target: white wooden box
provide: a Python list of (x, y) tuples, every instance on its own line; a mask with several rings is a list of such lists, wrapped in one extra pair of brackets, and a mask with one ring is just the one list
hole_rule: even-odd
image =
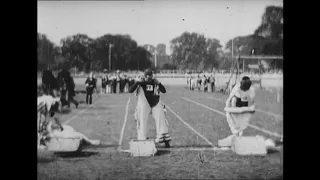
[(263, 137), (255, 136), (249, 137), (242, 136), (238, 137), (235, 137), (233, 140), (231, 148), (236, 154), (241, 155), (261, 155), (263, 156), (267, 154), (267, 149), (265, 143), (265, 139), (264, 141)]
[(233, 135), (231, 135), (229, 136), (224, 139), (218, 140), (218, 146), (221, 147), (231, 147), (232, 146), (233, 138), (236, 136)]
[(47, 147), (49, 151), (64, 152), (68, 152), (77, 151), (79, 148), (81, 142), (81, 138), (70, 138), (52, 137), (50, 140), (48, 147)]
[(156, 154), (157, 150), (155, 145), (154, 140), (131, 140), (129, 144), (130, 146), (130, 152), (132, 156), (154, 156)]

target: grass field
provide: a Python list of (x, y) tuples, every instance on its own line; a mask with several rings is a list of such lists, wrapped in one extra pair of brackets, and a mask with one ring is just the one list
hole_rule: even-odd
[[(71, 112), (61, 117), (62, 122), (70, 125), (80, 132), (93, 139), (99, 139), (103, 141), (103, 145), (96, 147), (89, 147), (82, 152), (71, 155), (55, 154), (48, 152), (38, 152), (38, 179), (270, 179), (282, 177), (283, 155), (282, 151), (271, 153), (264, 157), (258, 156), (239, 156), (230, 151), (213, 151), (212, 148), (217, 144), (218, 140), (227, 137), (230, 133), (223, 110), (227, 96), (220, 93), (191, 92), (182, 86), (166, 86), (167, 94), (162, 95), (162, 99), (167, 106), (167, 117), (169, 121), (172, 140), (170, 149), (165, 150), (159, 145), (159, 150), (157, 155), (153, 157), (130, 157), (128, 153), (119, 151), (129, 149), (129, 140), (136, 137), (136, 126), (133, 115), (137, 100), (134, 94), (115, 94), (99, 95), (95, 97), (93, 106), (81, 104), (78, 109), (71, 107)], [(251, 121), (251, 126), (244, 131), (244, 135), (262, 135), (269, 138), (277, 139), (283, 134), (282, 99), (280, 103), (276, 102), (275, 92), (257, 90), (256, 94), (257, 110)], [(155, 136), (155, 127), (154, 120), (150, 116), (149, 133), (150, 138)], [(76, 95), (78, 100), (83, 101), (85, 95)]]

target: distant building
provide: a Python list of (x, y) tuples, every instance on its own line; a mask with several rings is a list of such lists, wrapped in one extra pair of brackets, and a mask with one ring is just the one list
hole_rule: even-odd
[(157, 57), (157, 67), (162, 68), (163, 65), (166, 64), (170, 64), (170, 56), (169, 56), (165, 54), (160, 55), (162, 54), (158, 54)]
[(166, 45), (164, 44), (158, 44), (157, 47), (157, 53), (162, 55), (166, 55)]

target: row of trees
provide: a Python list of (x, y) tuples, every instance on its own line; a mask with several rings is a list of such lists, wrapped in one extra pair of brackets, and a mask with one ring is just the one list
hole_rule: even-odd
[[(221, 69), (229, 69), (232, 63), (231, 60), (232, 40), (234, 45), (233, 51), (234, 55), (249, 55), (255, 48), (255, 54), (266, 55), (283, 55), (283, 7), (268, 6), (263, 15), (261, 25), (251, 35), (238, 37), (232, 39), (228, 41), (225, 47), (226, 51), (222, 51), (222, 46), (217, 38), (207, 38), (202, 34), (185, 32), (170, 41), (172, 53), (170, 57), (170, 63), (164, 64), (162, 68), (167, 69), (173, 69), (177, 68), (186, 69), (206, 70), (214, 68)], [(66, 37), (61, 40), (60, 46), (55, 46), (45, 35), (38, 33), (38, 69), (43, 69), (49, 66), (53, 69), (69, 68), (75, 67), (80, 71), (87, 71), (91, 70), (100, 71), (104, 69), (109, 69), (109, 54), (111, 57), (111, 68), (123, 70), (142, 70), (146, 68), (153, 67), (153, 62), (154, 58), (152, 53), (148, 51), (142, 46), (138, 46), (136, 41), (131, 38), (130, 35), (115, 35), (107, 34), (95, 39), (91, 38), (84, 34), (78, 34)], [(112, 44), (111, 51), (110, 51), (110, 44)]]
[(94, 39), (82, 34), (78, 34), (61, 39), (61, 46), (55, 46), (43, 35), (38, 33), (38, 68), (44, 68), (44, 65), (50, 65), (52, 69), (59, 68), (68, 68), (75, 67), (79, 69), (79, 71), (87, 71), (91, 70), (100, 71), (104, 69), (109, 69), (109, 52), (111, 57), (111, 68), (114, 69), (126, 70), (131, 69), (144, 69), (151, 66), (151, 62), (149, 61), (151, 54), (143, 48), (137, 45), (137, 42), (131, 39), (130, 35), (112, 35), (108, 34)]
[[(227, 43), (225, 49), (228, 51), (224, 55), (220, 62), (220, 69), (224, 69), (228, 68), (232, 65), (230, 58), (225, 58), (230, 56), (232, 52), (232, 40), (234, 45), (233, 52), (235, 56), (242, 55), (250, 55), (254, 48), (254, 55), (283, 55), (283, 8), (275, 6), (268, 6), (265, 11), (262, 17), (262, 21), (259, 27), (252, 34), (245, 36), (241, 36), (233, 38), (235, 39), (230, 39)], [(282, 60), (279, 61), (271, 60), (266, 61), (273, 67), (282, 68), (283, 62)]]

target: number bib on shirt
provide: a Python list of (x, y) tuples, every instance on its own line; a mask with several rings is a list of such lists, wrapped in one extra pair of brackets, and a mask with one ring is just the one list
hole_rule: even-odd
[(146, 85), (146, 91), (153, 91), (153, 85)]
[(249, 99), (248, 96), (241, 96), (241, 101), (244, 102), (248, 102)]
[(248, 102), (250, 97), (250, 96), (249, 92), (240, 92), (240, 98), (242, 102)]

